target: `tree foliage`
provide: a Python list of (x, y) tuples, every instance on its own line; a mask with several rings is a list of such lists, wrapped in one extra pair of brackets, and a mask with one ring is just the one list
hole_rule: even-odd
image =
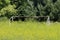
[(13, 15), (24, 16), (50, 16), (51, 18), (51, 20), (58, 20), (56, 21), (60, 20), (60, 0), (0, 0), (0, 16), (3, 15), (9, 18), (10, 17)]

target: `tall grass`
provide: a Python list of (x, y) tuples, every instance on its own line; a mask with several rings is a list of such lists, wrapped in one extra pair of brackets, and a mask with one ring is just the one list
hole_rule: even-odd
[(18, 22), (13, 22), (9, 23), (9, 21), (1, 21), (0, 24), (0, 40), (60, 40), (60, 23), (51, 23), (50, 25), (46, 25), (48, 24), (44, 22), (37, 22), (33, 21), (35, 22), (30, 21), (28, 22), (29, 21), (25, 22), (20, 22), (22, 21)]

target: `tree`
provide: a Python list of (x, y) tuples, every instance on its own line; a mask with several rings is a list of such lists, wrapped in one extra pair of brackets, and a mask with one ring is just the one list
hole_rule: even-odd
[[(0, 15), (4, 15), (8, 17), (9, 17), (13, 15), (26, 16), (50, 16), (52, 20), (55, 19), (53, 20), (57, 19), (55, 20), (60, 20), (60, 15), (59, 17), (60, 13), (60, 0), (2, 0), (4, 1), (0, 0)], [(12, 11), (13, 10), (15, 11)]]
[(7, 17), (8, 18), (9, 18), (14, 15), (17, 15), (17, 10), (14, 9), (14, 5), (9, 5), (5, 7), (0, 10), (0, 15), (3, 15)]

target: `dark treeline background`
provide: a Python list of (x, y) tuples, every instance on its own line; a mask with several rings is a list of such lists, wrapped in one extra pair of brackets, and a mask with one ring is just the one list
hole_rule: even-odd
[(10, 18), (12, 16), (19, 16), (17, 15), (22, 16), (50, 16), (51, 19), (54, 20), (60, 21), (60, 0), (0, 0), (0, 17), (5, 17)]

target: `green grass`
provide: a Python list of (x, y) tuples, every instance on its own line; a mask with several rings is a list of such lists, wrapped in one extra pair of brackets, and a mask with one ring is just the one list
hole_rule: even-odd
[(41, 22), (14, 22), (10, 23), (7, 21), (1, 21), (0, 24), (0, 40), (60, 40), (60, 23), (52, 23), (49, 25), (48, 25), (44, 22), (39, 23)]

